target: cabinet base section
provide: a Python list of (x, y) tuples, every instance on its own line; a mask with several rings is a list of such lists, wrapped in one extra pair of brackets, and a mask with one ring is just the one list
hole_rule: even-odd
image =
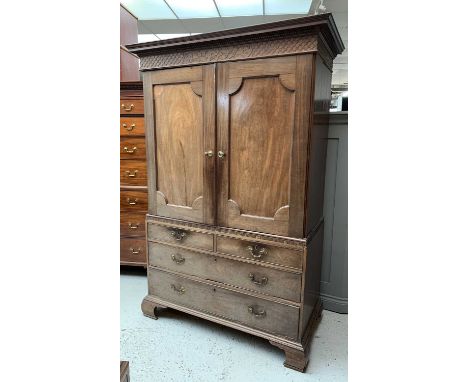
[(245, 332), (260, 337), (267, 339), (272, 345), (281, 349), (285, 352), (285, 358), (284, 366), (301, 372), (304, 372), (308, 364), (311, 341), (314, 333), (322, 316), (323, 304), (319, 299), (316, 304), (301, 342), (296, 342), (280, 337), (234, 322), (186, 307), (182, 306), (166, 301), (161, 300), (156, 297), (148, 294), (142, 301), (141, 308), (144, 315), (154, 319), (158, 319), (159, 314), (163, 311), (169, 308), (177, 310)]

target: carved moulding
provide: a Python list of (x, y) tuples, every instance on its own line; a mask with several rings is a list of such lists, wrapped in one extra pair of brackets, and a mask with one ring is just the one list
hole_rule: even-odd
[(158, 53), (151, 55), (140, 57), (140, 70), (144, 71), (153, 69), (192, 65), (257, 58), (289, 55), (293, 54), (308, 53), (317, 51), (318, 47), (317, 38), (309, 32), (301, 35), (267, 36), (258, 36), (246, 38), (242, 40), (213, 42), (209, 44), (199, 45), (195, 47), (186, 47), (161, 49)]

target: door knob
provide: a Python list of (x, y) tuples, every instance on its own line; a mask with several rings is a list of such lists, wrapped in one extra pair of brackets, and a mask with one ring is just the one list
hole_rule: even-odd
[(223, 158), (227, 155), (222, 151), (218, 151), (218, 156), (219, 158)]
[(211, 158), (212, 157), (213, 157), (214, 154), (212, 150), (208, 150), (210, 151), (205, 151), (204, 155)]

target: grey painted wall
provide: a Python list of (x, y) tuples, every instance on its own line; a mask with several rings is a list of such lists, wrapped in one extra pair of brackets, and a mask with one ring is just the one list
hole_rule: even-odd
[(325, 309), (341, 313), (348, 313), (348, 181), (347, 171), (348, 167), (347, 155), (348, 131), (348, 117), (347, 112), (330, 114), (325, 184), (324, 213), (325, 224), (324, 231), (324, 243), (322, 263), (322, 269), (321, 294)]

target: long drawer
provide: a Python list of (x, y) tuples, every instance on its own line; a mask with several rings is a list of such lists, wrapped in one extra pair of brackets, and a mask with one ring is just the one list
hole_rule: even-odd
[(121, 236), (145, 236), (145, 221), (146, 213), (144, 212), (135, 213), (131, 212), (121, 212), (120, 217), (120, 228)]
[(145, 160), (121, 160), (120, 165), (120, 181), (122, 186), (129, 185), (147, 186), (147, 169)]
[(254, 328), (293, 339), (297, 339), (299, 314), (299, 308), (255, 297), (225, 289), (208, 283), (202, 283), (149, 267), (148, 271), (149, 293), (163, 300), (169, 301), (190, 308), (222, 317), (245, 325)]
[(120, 245), (120, 261), (131, 263), (146, 263), (146, 242), (144, 238), (121, 238)]
[(144, 101), (141, 99), (121, 99), (120, 102), (120, 114), (143, 114), (144, 112)]
[(269, 263), (298, 269), (302, 269), (302, 262), (303, 254), (302, 250), (295, 250), (249, 241), (240, 240), (226, 237), (217, 237), (217, 252), (236, 256), (261, 262)]
[(121, 211), (147, 211), (148, 207), (148, 196), (146, 190), (120, 190), (120, 207)]
[(177, 228), (163, 226), (148, 222), (148, 240), (155, 240), (170, 243), (191, 247), (203, 249), (212, 251), (214, 247), (214, 239), (212, 234), (201, 233)]
[(121, 137), (120, 142), (120, 159), (146, 159), (146, 153), (145, 138), (141, 137)]
[(120, 136), (144, 136), (145, 132), (144, 125), (144, 117), (120, 117)]
[(300, 301), (301, 285), (301, 275), (296, 273), (286, 272), (249, 263), (228, 259), (214, 255), (210, 255), (190, 250), (149, 242), (148, 247), (149, 264), (155, 266), (178, 272), (196, 276), (208, 280), (212, 280), (235, 286), (278, 297), (298, 302)]

